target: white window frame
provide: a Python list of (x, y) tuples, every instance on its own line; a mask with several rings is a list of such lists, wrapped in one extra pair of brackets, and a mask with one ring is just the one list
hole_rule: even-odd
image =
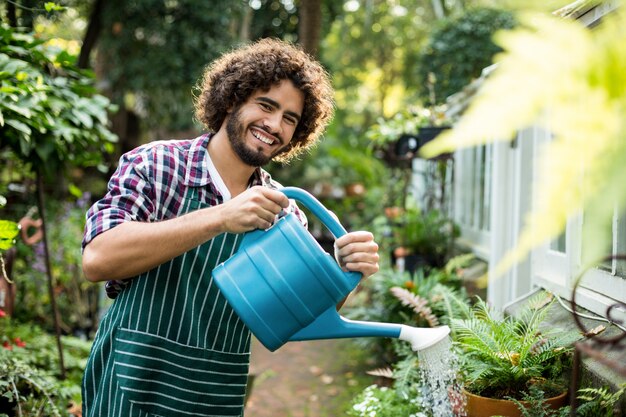
[[(461, 232), (460, 243), (469, 248), (481, 258), (486, 260), (489, 258), (491, 237), (490, 231), (492, 192), (493, 143), (475, 147), (462, 149), (455, 152), (454, 189), (454, 203), (453, 218), (460, 228)], [(483, 179), (478, 175), (484, 172)]]
[(534, 141), (535, 131), (533, 127), (519, 131), (513, 141), (506, 140), (494, 142), (493, 156), (492, 181), (493, 190), (492, 194), (491, 235), (491, 251), (489, 261), (489, 279), (487, 291), (487, 301), (496, 308), (502, 308), (510, 302), (529, 292), (532, 288), (530, 276), (530, 259), (522, 260), (501, 275), (496, 275), (496, 270), (503, 258), (518, 245), (519, 238), (527, 213), (531, 207), (532, 184), (533, 180), (532, 161), (534, 157)]
[[(551, 242), (547, 242), (534, 249), (531, 254), (531, 265), (533, 285), (545, 288), (566, 299), (571, 301), (573, 288), (584, 267), (582, 262), (583, 256), (583, 215), (571, 217), (566, 226), (566, 253), (559, 252), (551, 249)], [(619, 270), (617, 262), (613, 261), (609, 272), (601, 267), (595, 267), (588, 269), (581, 280), (576, 293), (576, 304), (601, 316), (606, 316), (607, 308), (619, 302), (626, 303), (626, 273)], [(613, 254), (626, 253), (626, 240), (624, 223), (626, 218), (621, 218), (615, 215), (613, 219)], [(551, 139), (548, 132), (537, 129), (536, 148), (540, 148), (544, 144)], [(619, 307), (613, 309), (611, 316), (615, 319), (626, 323), (626, 309)], [(536, 161), (532, 166), (536, 176), (538, 168)]]

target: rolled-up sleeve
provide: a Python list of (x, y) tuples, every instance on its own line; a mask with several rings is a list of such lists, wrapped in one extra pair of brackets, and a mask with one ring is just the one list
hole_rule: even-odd
[(108, 183), (108, 193), (90, 208), (86, 215), (86, 222), (82, 245), (83, 248), (98, 235), (124, 222), (131, 221), (150, 221), (154, 211), (154, 188), (152, 184), (149, 168), (150, 151), (131, 151), (120, 158), (118, 167)]

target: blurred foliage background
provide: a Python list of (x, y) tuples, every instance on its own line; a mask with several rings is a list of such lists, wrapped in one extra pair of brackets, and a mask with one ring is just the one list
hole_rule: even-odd
[[(269, 169), (279, 182), (308, 189), (336, 214), (347, 228), (373, 230), (385, 254), (400, 245), (419, 246), (427, 236), (440, 268), (450, 259), (450, 241), (458, 234), (443, 210), (427, 216), (406, 206), (408, 189), (413, 173), (410, 160), (384, 158), (403, 134), (415, 135), (421, 128), (450, 124), (444, 119), (446, 98), (480, 76), (482, 69), (517, 49), (502, 36), (497, 43), (491, 38), (499, 29), (529, 31), (528, 11), (552, 12), (572, 0), (234, 0), (226, 2), (199, 0), (5, 0), (0, 3), (0, 255), (2, 263), (1, 285), (12, 277), (18, 290), (10, 312), (0, 305), (0, 340), (5, 350), (15, 349), (15, 355), (0, 350), (12, 381), (43, 367), (49, 375), (57, 375), (58, 364), (49, 342), (44, 352), (39, 339), (54, 330), (64, 335), (69, 382), (65, 391), (53, 384), (47, 392), (61, 392), (63, 407), (78, 399), (77, 384), (88, 347), (68, 338), (70, 334), (87, 340), (94, 334), (104, 301), (98, 287), (85, 283), (80, 266), (80, 244), (86, 207), (105, 192), (106, 183), (121, 154), (141, 144), (158, 139), (192, 138), (204, 132), (193, 118), (192, 103), (197, 81), (206, 65), (220, 54), (240, 44), (264, 37), (275, 37), (301, 44), (306, 51), (318, 58), (331, 74), (336, 93), (336, 114), (321, 143), (308, 154), (287, 165), (272, 164)], [(578, 53), (536, 37), (537, 45), (552, 45), (563, 55), (585, 59), (589, 85), (622, 86), (606, 96), (620, 98), (617, 116), (623, 115), (624, 45), (612, 38), (611, 30), (623, 34), (623, 23), (595, 35), (604, 47), (594, 48), (582, 28), (564, 30), (566, 41), (580, 35)], [(529, 71), (520, 60), (510, 59), (510, 72), (503, 71), (506, 87), (494, 86), (492, 100), (480, 112), (476, 125), (486, 128), (502, 106), (498, 98), (510, 88), (525, 89), (514, 82)], [(602, 158), (590, 153), (587, 157), (610, 162), (597, 176), (622, 181), (610, 169), (622, 167), (623, 141), (618, 153), (607, 145)], [(426, 282), (426, 277), (411, 278), (388, 269), (380, 274), (380, 282), (413, 290)], [(26, 216), (40, 221), (47, 212), (44, 241), (28, 242), (39, 230), (39, 226), (16, 236), (15, 224)], [(543, 91), (557, 95), (567, 88), (566, 81), (544, 77)], [(543, 96), (529, 96), (515, 89), (514, 95), (529, 100), (510, 103), (532, 113), (531, 99), (541, 101)], [(441, 143), (430, 156), (472, 143)], [(621, 128), (597, 143), (611, 145), (624, 137)], [(331, 236), (312, 218), (311, 231), (322, 240)], [(488, 134), (474, 125), (473, 143), (484, 140)], [(501, 129), (516, 129), (522, 126), (500, 117)], [(46, 358), (46, 365), (25, 359), (40, 351)], [(562, 153), (586, 150), (563, 143)], [(564, 209), (557, 213), (557, 227), (569, 213)], [(453, 273), (444, 269), (441, 280), (450, 281)], [(611, 182), (599, 191), (604, 193), (617, 187)], [(612, 67), (598, 65), (610, 58), (615, 61)], [(601, 74), (601, 68), (617, 68), (614, 73)], [(56, 298), (59, 307), (50, 312), (49, 304)], [(538, 60), (555, 57), (549, 54), (535, 54)], [(401, 314), (387, 307), (380, 314)]]
[[(206, 65), (220, 54), (240, 44), (263, 37), (275, 37), (298, 43), (329, 70), (336, 90), (336, 114), (321, 143), (307, 155), (287, 165), (274, 165), (269, 168), (279, 182), (308, 189), (337, 214), (347, 228), (373, 230), (388, 252), (397, 244), (384, 213), (386, 207), (404, 206), (411, 175), (410, 163), (392, 164), (380, 158), (380, 148), (394, 144), (402, 133), (415, 134), (420, 127), (445, 124), (441, 107), (447, 95), (475, 79), (500, 49), (490, 38), (497, 29), (514, 27), (519, 2), (480, 0), (244, 0), (211, 3), (204, 0), (65, 0), (52, 3), (35, 0), (13, 0), (0, 3), (2, 46), (0, 62), (0, 218), (16, 222), (42, 204), (49, 207), (51, 213), (49, 237), (63, 242), (49, 242), (47, 250), (55, 283), (66, 282), (56, 290), (68, 296), (81, 286), (65, 276), (80, 280), (79, 253), (54, 260), (65, 243), (79, 244), (80, 236), (69, 238), (59, 232), (81, 231), (83, 219), (66, 208), (89, 203), (104, 193), (106, 182), (122, 153), (151, 140), (194, 137), (203, 132), (193, 118), (192, 103), (196, 83)], [(30, 267), (39, 255), (17, 238), (18, 259), (14, 275), (37, 275)], [(21, 310), (49, 327), (52, 319), (37, 304), (40, 299), (23, 296)], [(526, 1), (523, 9), (553, 10), (569, 1)], [(60, 323), (61, 327), (91, 334), (95, 317), (89, 312), (89, 323)], [(311, 231), (319, 238), (329, 237), (323, 226), (311, 219)], [(38, 190), (47, 198), (39, 202)]]
[[(404, 126), (411, 131), (429, 123), (423, 114), (438, 115), (447, 95), (475, 79), (500, 49), (490, 38), (497, 29), (515, 27), (514, 13), (520, 8), (519, 2), (480, 0), (243, 0), (210, 3), (204, 0), (62, 0), (54, 3), (34, 0), (13, 0), (0, 3), (4, 49), (0, 51), (1, 111), (4, 117), (0, 121), (0, 189), (2, 218), (17, 221), (38, 204), (36, 185), (40, 184), (56, 219), (63, 204), (76, 205), (86, 195), (100, 197), (120, 154), (140, 144), (159, 139), (194, 137), (203, 132), (193, 118), (192, 101), (196, 84), (205, 66), (221, 53), (240, 44), (263, 37), (276, 37), (301, 44), (307, 51), (318, 58), (331, 74), (336, 92), (336, 115), (321, 144), (297, 162), (269, 167), (278, 181), (310, 190), (334, 211), (348, 229), (375, 229), (386, 207), (402, 205), (411, 165), (390, 166), (376, 151), (381, 145), (398, 140), (398, 129), (380, 129), (402, 114), (417, 120)], [(525, 1), (524, 9), (553, 10), (569, 1)], [(33, 97), (40, 97), (41, 118), (30, 117)], [(74, 221), (80, 231), (81, 216), (65, 216), (64, 221)], [(21, 61), (29, 61), (29, 70), (15, 72)], [(28, 88), (39, 85), (48, 86), (34, 96)], [(44, 117), (47, 109), (60, 109), (52, 119)], [(322, 236), (325, 230), (313, 221), (312, 230)], [(109, 122), (103, 125), (102, 112), (108, 110)], [(61, 123), (68, 123), (64, 134), (58, 134)], [(90, 135), (85, 139), (79, 135), (81, 129)], [(431, 119), (431, 123), (441, 125), (444, 121)], [(26, 251), (18, 239), (18, 250)], [(37, 312), (26, 306), (24, 311)]]

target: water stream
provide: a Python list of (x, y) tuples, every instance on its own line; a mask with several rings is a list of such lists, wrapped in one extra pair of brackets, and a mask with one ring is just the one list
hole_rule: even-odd
[(451, 349), (452, 343), (450, 337), (446, 338), (430, 347), (417, 351), (422, 380), (428, 389), (425, 400), (426, 404), (431, 408), (433, 416), (440, 417), (466, 417), (465, 408), (464, 397), (457, 379), (459, 368), (459, 364), (457, 356)]

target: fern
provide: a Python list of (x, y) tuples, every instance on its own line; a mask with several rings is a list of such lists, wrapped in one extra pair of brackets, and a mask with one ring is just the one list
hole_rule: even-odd
[(467, 254), (462, 254), (454, 257), (449, 260), (444, 267), (444, 272), (449, 275), (456, 274), (458, 270), (460, 270), (466, 267), (474, 261), (477, 257), (472, 253), (465, 253)]
[(465, 318), (469, 318), (470, 314), (470, 305), (467, 298), (460, 292), (442, 284), (436, 284), (430, 292), (431, 296), (430, 299), (431, 305), (434, 311), (440, 311), (439, 318), (442, 323), (449, 325), (451, 320), (455, 318), (460, 319)]
[(394, 377), (393, 371), (391, 368), (387, 367), (382, 367), (384, 368), (379, 368), (372, 370), (366, 372), (366, 374), (373, 376), (381, 377), (391, 379), (395, 378)]
[(473, 306), (467, 319), (454, 319), (451, 323), (457, 345), (463, 352), (462, 358), (467, 388), (471, 391), (488, 396), (501, 397), (508, 395), (521, 399), (521, 393), (534, 385), (557, 379), (563, 372), (564, 360), (568, 359), (574, 342), (582, 336), (576, 333), (558, 332), (543, 332), (540, 327), (545, 319), (552, 301), (545, 303), (545, 294), (530, 299), (518, 317), (504, 317), (479, 298), (477, 303)]
[(394, 385), (396, 392), (403, 398), (408, 398), (408, 396), (415, 385), (420, 384), (421, 380), (419, 370), (417, 356), (412, 355), (394, 364), (393, 377), (395, 380)]
[(523, 401), (527, 402), (528, 407), (524, 406), (521, 402), (514, 398), (510, 398), (517, 406), (521, 413), (521, 417), (557, 417), (560, 411), (552, 409), (545, 401), (545, 393), (537, 387), (531, 386), (528, 393), (524, 393), (523, 397)]
[(626, 390), (626, 384), (622, 384), (620, 389), (612, 393), (607, 387), (595, 388), (590, 388), (580, 389), (578, 392), (578, 399), (582, 400), (583, 404), (578, 407), (576, 415), (582, 417), (613, 417), (615, 412), (615, 408), (617, 404)]
[(431, 309), (428, 305), (428, 301), (420, 296), (400, 287), (392, 287), (390, 291), (401, 303), (404, 306), (411, 307), (416, 314), (426, 320), (430, 327), (435, 327), (439, 325), (439, 321), (435, 315), (433, 314)]

